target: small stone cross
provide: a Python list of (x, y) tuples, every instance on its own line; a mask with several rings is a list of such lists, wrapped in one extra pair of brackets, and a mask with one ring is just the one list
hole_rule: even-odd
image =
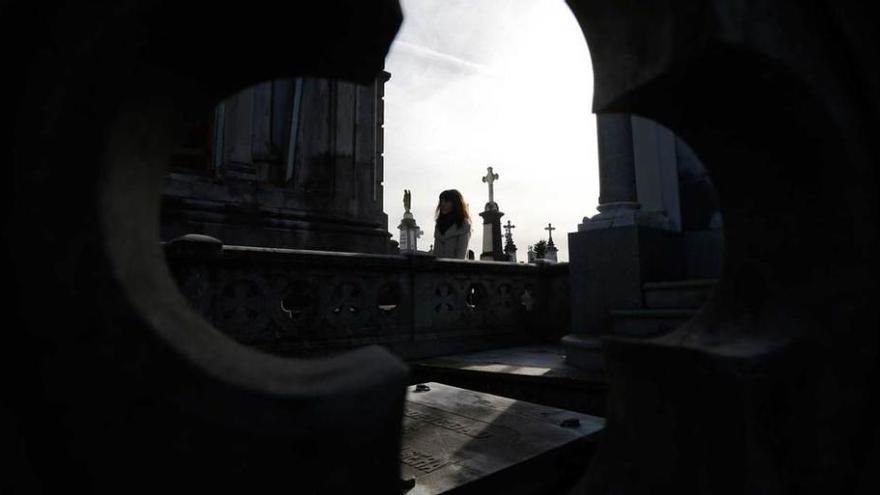
[(488, 183), (489, 191), (489, 203), (494, 203), (494, 191), (493, 184), (499, 177), (498, 173), (493, 173), (493, 168), (490, 166), (486, 168), (488, 172), (486, 176), (482, 177), (482, 182)]
[(553, 227), (552, 228), (552, 223), (548, 223), (548, 227), (544, 228), (545, 231), (546, 229), (549, 233), (549, 240), (552, 241), (552, 231), (557, 229)]
[(516, 226), (511, 224), (510, 220), (508, 220), (506, 225), (503, 226), (506, 232), (505, 235), (508, 238), (510, 238), (512, 233), (511, 232), (512, 229), (516, 227)]

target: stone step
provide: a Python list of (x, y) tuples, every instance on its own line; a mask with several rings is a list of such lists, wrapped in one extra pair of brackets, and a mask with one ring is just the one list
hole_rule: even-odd
[(638, 309), (616, 310), (610, 311), (613, 319), (613, 331), (615, 335), (642, 337), (656, 336), (671, 331), (689, 320), (697, 314), (698, 310), (690, 308), (668, 308), (664, 309)]
[(709, 297), (717, 281), (708, 279), (706, 280), (689, 280), (645, 283), (643, 287), (644, 301), (646, 308), (655, 309), (661, 309), (700, 308)]
[(565, 362), (565, 349), (557, 344), (537, 344), (452, 355), (409, 362), (412, 371), (413, 383), (435, 381), (473, 390), (599, 416), (603, 416), (607, 386), (603, 375), (598, 372), (590, 372), (573, 367)]

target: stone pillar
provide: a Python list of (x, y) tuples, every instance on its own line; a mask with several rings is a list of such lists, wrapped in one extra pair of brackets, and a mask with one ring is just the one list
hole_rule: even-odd
[(647, 281), (676, 279), (680, 264), (675, 262), (678, 248), (676, 234), (663, 230), (662, 216), (641, 214), (637, 194), (636, 167), (631, 116), (622, 114), (597, 115), (599, 147), (600, 195), (597, 215), (592, 218), (586, 217), (576, 233), (569, 233), (569, 259), (572, 318), (572, 333), (561, 339), (567, 350), (567, 361), (576, 366), (589, 369), (601, 369), (600, 336), (612, 330), (611, 309), (634, 309), (642, 307), (642, 285)]
[(500, 212), (496, 203), (491, 202), (486, 204), (486, 210), (478, 214), (484, 219), (483, 228), (483, 251), (480, 256), (480, 260), (499, 261), (503, 261), (507, 260), (507, 255), (502, 251), (501, 230), (501, 225), (500, 220), (504, 213)]
[(406, 211), (398, 228), (400, 233), (399, 252), (405, 252), (414, 253), (418, 251), (417, 244), (417, 240), (424, 233), (417, 224), (411, 212)]
[(632, 137), (632, 126), (631, 117), (626, 114), (606, 114), (597, 116), (597, 126), (599, 151), (600, 191), (599, 203), (601, 208), (610, 209), (616, 207), (638, 208), (636, 192), (634, 152)]
[(584, 217), (584, 223), (579, 226), (579, 231), (592, 230), (635, 223), (636, 212), (640, 207), (637, 197), (635, 166), (631, 117), (626, 114), (606, 114), (597, 116), (600, 187), (599, 204), (597, 208), (600, 213), (591, 219)]

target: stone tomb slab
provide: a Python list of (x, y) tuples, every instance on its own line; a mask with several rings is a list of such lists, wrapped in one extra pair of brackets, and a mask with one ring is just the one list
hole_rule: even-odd
[(416, 391), (416, 387), (409, 387), (404, 416), (404, 429), (401, 456), (403, 480), (415, 479), (415, 486), (405, 492), (409, 495), (480, 492), (485, 493), (543, 493), (559, 487), (585, 469), (596, 440), (596, 434), (604, 427), (604, 420), (598, 417), (430, 382), (427, 391)]

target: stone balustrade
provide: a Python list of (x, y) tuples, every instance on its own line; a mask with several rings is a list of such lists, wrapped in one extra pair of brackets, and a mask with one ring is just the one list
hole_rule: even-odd
[(543, 265), (440, 259), (427, 255), (380, 255), (233, 246), (224, 246), (211, 238), (188, 236), (165, 245), (166, 259), (181, 291), (210, 323), (237, 341), (275, 354), (298, 356), (323, 355), (364, 345), (380, 344), (409, 359), (526, 343), (556, 340), (568, 330), (569, 313), (568, 264)]

